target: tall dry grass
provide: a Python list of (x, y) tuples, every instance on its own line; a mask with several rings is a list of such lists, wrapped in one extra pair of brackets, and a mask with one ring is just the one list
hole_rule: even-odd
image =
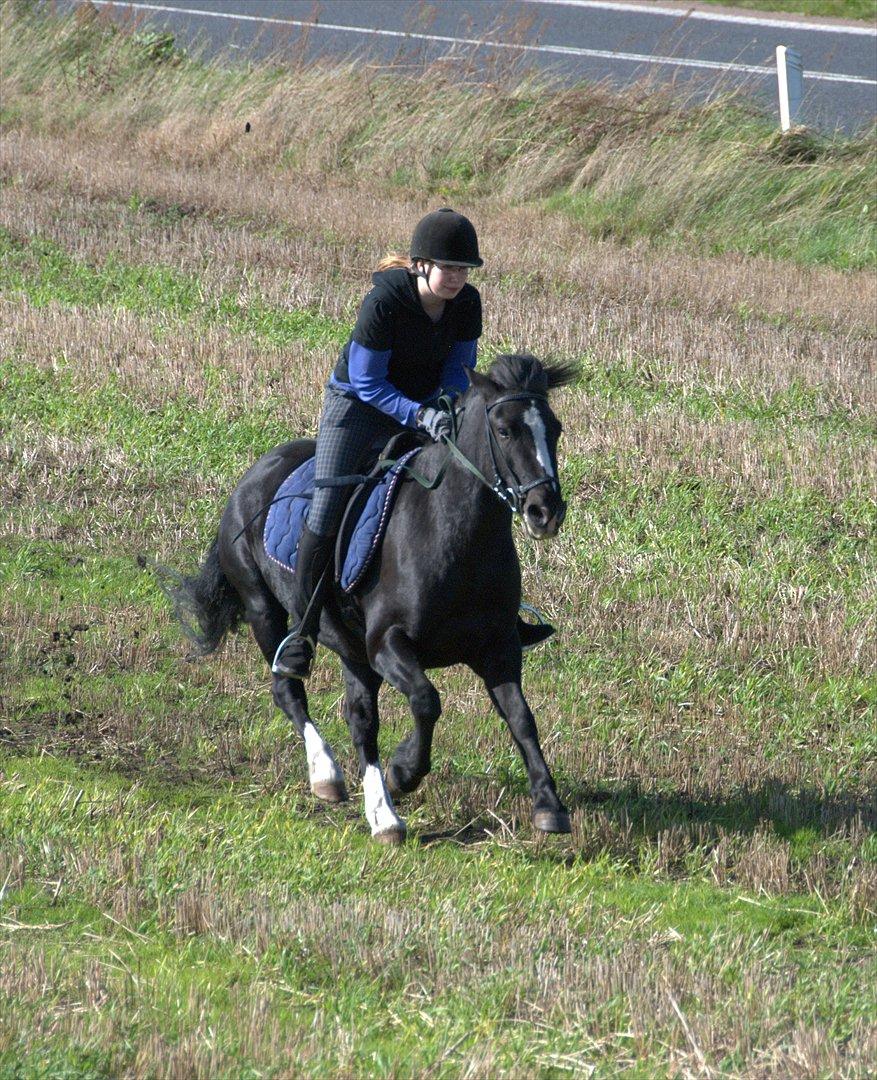
[(4, 124), (56, 134), (75, 131), (79, 140), (95, 140), (167, 167), (223, 166), (237, 172), (242, 185), (255, 175), (290, 174), (322, 185), (326, 176), (368, 186), (380, 183), (402, 195), (415, 189), (447, 198), (491, 198), (515, 202), (556, 195), (582, 232), (662, 242), (669, 234), (679, 246), (777, 253), (800, 261), (862, 267), (874, 262), (873, 139), (834, 141), (804, 133), (784, 141), (738, 97), (695, 106), (656, 86), (621, 92), (584, 84), (570, 88), (543, 83), (514, 66), (487, 76), (464, 56), (423, 70), (401, 63), (391, 70), (359, 61), (333, 65), (303, 62), (301, 42), (289, 42), (282, 61), (228, 68), (187, 58), (133, 22), (126, 26), (86, 4), (67, 20), (20, 14), (21, 6), (6, 3), (2, 13), (5, 49), (2, 78)]

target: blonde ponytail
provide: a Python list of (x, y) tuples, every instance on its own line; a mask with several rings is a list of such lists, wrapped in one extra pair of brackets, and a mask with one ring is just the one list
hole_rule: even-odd
[(378, 272), (394, 268), (404, 268), (410, 270), (412, 269), (412, 262), (409, 256), (398, 252), (391, 252), (379, 261), (377, 268)]

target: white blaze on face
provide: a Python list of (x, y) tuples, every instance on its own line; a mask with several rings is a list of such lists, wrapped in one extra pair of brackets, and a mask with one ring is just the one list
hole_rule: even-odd
[(555, 473), (549, 448), (545, 424), (537, 408), (532, 404), (524, 414), (524, 421), (532, 431), (538, 460), (544, 471), (550, 477), (555, 479)]
[(363, 778), (363, 790), (366, 816), (373, 835), (393, 830), (404, 830), (404, 824), (395, 812), (391, 797), (386, 789), (380, 768), (375, 765), (367, 765)]
[(310, 783), (337, 782), (342, 781), (342, 774), (332, 754), (330, 747), (326, 744), (313, 724), (309, 720), (304, 727), (304, 736), (309, 772)]

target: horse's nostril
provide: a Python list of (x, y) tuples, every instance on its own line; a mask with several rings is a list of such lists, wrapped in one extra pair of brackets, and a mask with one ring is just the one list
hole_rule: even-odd
[(547, 508), (539, 504), (531, 504), (526, 509), (526, 514), (533, 524), (542, 526), (546, 524), (549, 518)]

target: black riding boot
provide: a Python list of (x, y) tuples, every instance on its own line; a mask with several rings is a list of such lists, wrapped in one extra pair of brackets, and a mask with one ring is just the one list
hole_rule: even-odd
[(518, 615), (517, 622), (517, 629), (520, 642), (523, 651), (527, 651), (537, 646), (545, 641), (555, 633), (555, 628), (550, 624), (546, 622), (535, 624), (526, 622)]
[(293, 585), (291, 612), (296, 629), (279, 645), (272, 667), (273, 673), (292, 678), (307, 679), (315, 652), (324, 597), (333, 572), (332, 563), (335, 545), (335, 537), (314, 534), (305, 523), (299, 543)]

